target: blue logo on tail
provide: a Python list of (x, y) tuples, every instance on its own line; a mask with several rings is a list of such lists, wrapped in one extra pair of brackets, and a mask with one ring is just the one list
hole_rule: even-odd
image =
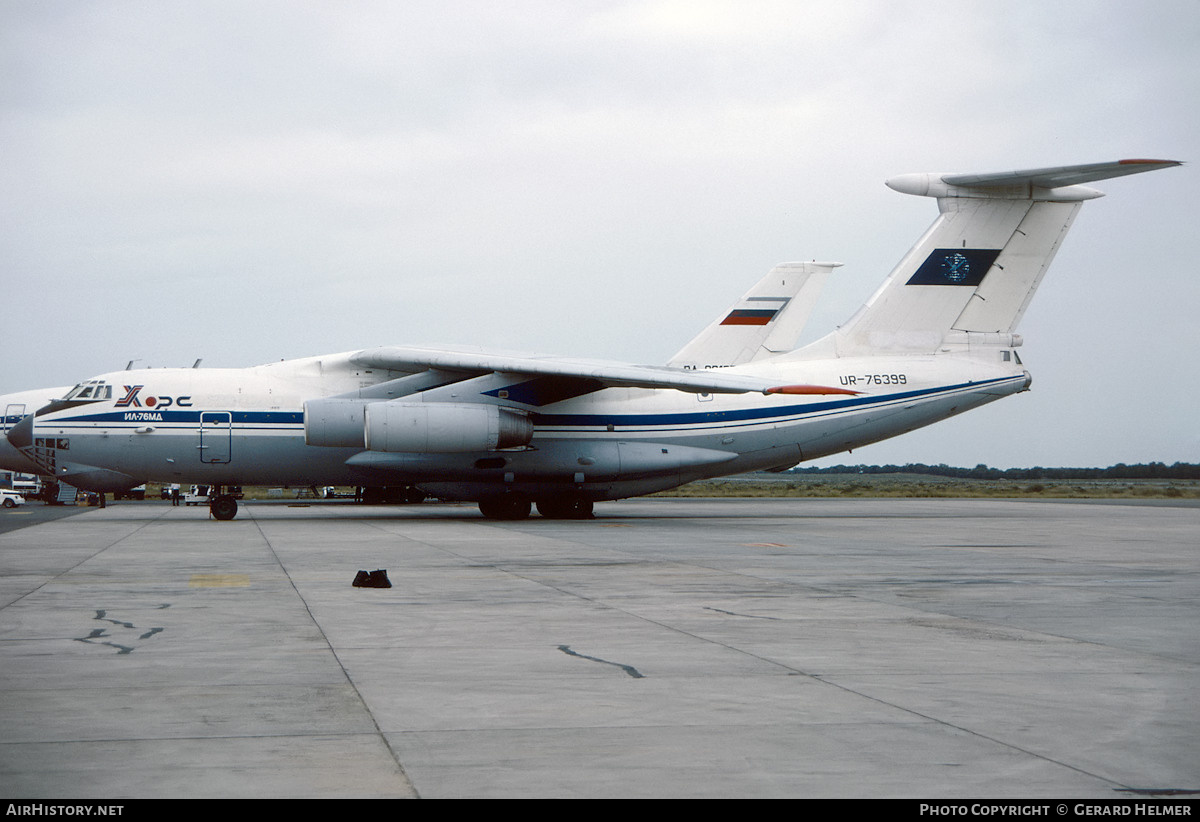
[(999, 249), (935, 249), (922, 264), (906, 284), (911, 285), (949, 285), (978, 286), (1000, 253)]

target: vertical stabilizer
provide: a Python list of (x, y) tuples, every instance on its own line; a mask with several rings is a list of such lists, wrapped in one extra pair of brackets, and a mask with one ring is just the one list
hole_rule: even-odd
[(737, 365), (763, 357), (791, 350), (802, 331), (831, 271), (842, 263), (828, 262), (793, 262), (778, 265), (670, 360), (668, 366), (699, 369)]
[(937, 198), (940, 215), (859, 312), (822, 344), (832, 338), (838, 355), (880, 353), (933, 353), (946, 341), (986, 334), (1001, 339), (1013, 332), (1084, 201), (1104, 194), (1079, 184), (1177, 165), (1174, 161), (1126, 160), (1115, 162), (988, 174), (909, 174), (886, 181), (888, 186), (900, 192)]

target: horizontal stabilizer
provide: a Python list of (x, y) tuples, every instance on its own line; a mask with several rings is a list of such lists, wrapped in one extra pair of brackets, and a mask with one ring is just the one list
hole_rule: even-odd
[(1007, 186), (1014, 184), (1023, 184), (1046, 188), (1055, 188), (1081, 184), (1180, 165), (1177, 161), (1145, 159), (1128, 159), (1119, 161), (985, 174), (949, 174), (942, 177), (943, 181), (951, 185), (973, 187)]
[(1178, 161), (1143, 159), (1129, 159), (1108, 162), (991, 173), (964, 174), (952, 173), (921, 173), (900, 175), (886, 180), (886, 186), (902, 193), (941, 198), (1019, 199), (1037, 201), (1080, 201), (1103, 196), (1102, 192), (1086, 187), (1082, 184), (1181, 165)]

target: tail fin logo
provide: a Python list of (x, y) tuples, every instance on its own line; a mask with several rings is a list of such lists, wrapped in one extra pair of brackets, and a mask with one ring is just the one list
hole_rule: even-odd
[(970, 263), (964, 255), (956, 253), (947, 257), (943, 260), (942, 267), (946, 278), (951, 281), (956, 283), (964, 280), (970, 272)]
[(925, 285), (978, 286), (1000, 253), (999, 249), (934, 249), (927, 258), (908, 281), (906, 285)]

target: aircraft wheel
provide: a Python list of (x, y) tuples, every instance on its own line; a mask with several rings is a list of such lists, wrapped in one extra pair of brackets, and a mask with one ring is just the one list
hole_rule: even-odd
[(570, 496), (543, 499), (537, 502), (537, 510), (542, 517), (553, 519), (586, 519), (592, 517), (593, 507), (592, 501), (580, 497)]
[(479, 501), (480, 512), (489, 519), (508, 520), (519, 520), (528, 517), (531, 511), (531, 505), (528, 499), (514, 495), (508, 495)]
[(214, 517), (218, 520), (226, 521), (234, 519), (238, 510), (238, 504), (236, 499), (229, 495), (221, 495), (214, 498), (210, 503), (210, 511)]

